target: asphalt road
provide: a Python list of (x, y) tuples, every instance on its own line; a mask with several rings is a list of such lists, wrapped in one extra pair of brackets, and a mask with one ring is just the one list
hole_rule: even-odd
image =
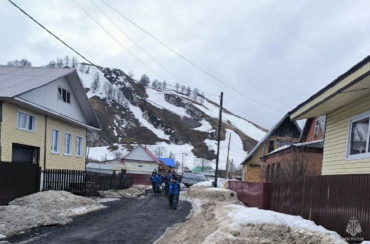
[(11, 237), (7, 240), (11, 243), (46, 243), (50, 244), (59, 243), (67, 244), (98, 243), (135, 243), (139, 244), (152, 243), (164, 233), (167, 228), (179, 222), (183, 222), (190, 212), (191, 208), (191, 204), (187, 202), (180, 202), (177, 210), (169, 209), (168, 204), (167, 197), (163, 196), (153, 196), (153, 194), (149, 194), (144, 198), (139, 198), (123, 199), (118, 201), (102, 203), (110, 207), (97, 212), (74, 218), (73, 223), (65, 226), (41, 227), (27, 232), (23, 234)]

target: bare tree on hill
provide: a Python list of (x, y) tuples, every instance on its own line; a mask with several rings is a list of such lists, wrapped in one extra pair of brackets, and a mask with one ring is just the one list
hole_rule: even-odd
[(132, 78), (134, 77), (134, 73), (133, 75), (132, 69), (128, 74), (129, 77)]
[(56, 65), (58, 68), (62, 68), (64, 65), (63, 58), (57, 58), (56, 63)]
[(167, 82), (165, 81), (163, 81), (163, 86), (162, 84), (163, 87), (164, 92), (165, 91), (167, 86)]
[(198, 88), (194, 88), (193, 92), (193, 96), (192, 96), (194, 101), (196, 102), (198, 98), (198, 94), (199, 92)]
[(179, 92), (180, 85), (178, 84), (180, 83), (176, 83), (176, 91)]
[(98, 72), (95, 72), (94, 76), (93, 77), (93, 81), (91, 85), (91, 89), (94, 94), (96, 90), (100, 88), (100, 76)]
[(9, 66), (16, 66), (31, 67), (32, 65), (32, 63), (26, 59), (22, 59), (20, 60), (8, 61), (7, 64)]
[(191, 88), (190, 88), (188, 85), (186, 94), (189, 98), (192, 92)]
[(144, 88), (146, 88), (150, 83), (150, 78), (145, 74), (144, 73), (139, 81), (139, 84)]
[(76, 57), (75, 59), (74, 55), (71, 60), (71, 64), (72, 68), (76, 68), (78, 64), (78, 61)]
[(112, 84), (108, 82), (107, 81), (104, 85), (104, 91), (106, 96), (106, 100), (108, 101), (112, 101), (114, 97), (113, 94), (114, 96), (113, 88)]
[(186, 88), (183, 84), (181, 87), (181, 93), (184, 94), (186, 89)]
[(65, 66), (69, 66), (70, 62), (70, 57), (67, 55), (64, 59)]

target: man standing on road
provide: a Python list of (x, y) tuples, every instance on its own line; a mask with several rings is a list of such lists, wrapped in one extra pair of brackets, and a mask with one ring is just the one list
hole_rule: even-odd
[(158, 180), (159, 181), (157, 176), (156, 173), (157, 172), (152, 172), (152, 176), (148, 179), (149, 182), (150, 180), (152, 184), (152, 188), (155, 196), (156, 194), (157, 196), (158, 190), (158, 182), (159, 184)]
[(177, 208), (178, 201), (179, 189), (179, 183), (177, 181), (176, 177), (173, 177), (169, 185), (169, 202), (170, 208), (174, 209), (175, 211)]

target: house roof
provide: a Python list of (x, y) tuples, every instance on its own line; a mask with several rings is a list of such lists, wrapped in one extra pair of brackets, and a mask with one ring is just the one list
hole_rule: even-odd
[(162, 164), (164, 163), (160, 162), (148, 148), (141, 145), (138, 145), (130, 152), (125, 156), (124, 155), (123, 160), (143, 161), (150, 162), (154, 162), (158, 164)]
[(370, 55), (355, 65), (346, 72), (340, 76), (293, 109), (290, 113), (292, 119), (303, 119), (322, 115), (333, 111), (362, 97), (368, 96), (370, 93)]
[(299, 139), (299, 142), (303, 142), (306, 139), (311, 127), (312, 123), (316, 122), (316, 118), (319, 122), (319, 124), (321, 129), (323, 133), (323, 135), (325, 134), (326, 122), (326, 115), (322, 116), (312, 118), (308, 118), (306, 121)]
[(295, 143), (291, 145), (286, 145), (276, 149), (268, 154), (267, 156), (270, 156), (275, 154), (289, 149), (293, 147), (298, 147), (315, 148), (322, 149), (324, 145), (324, 140), (320, 139), (321, 140), (317, 140), (308, 142)]
[(175, 160), (174, 160), (170, 158), (158, 158), (158, 160), (159, 160), (165, 164), (167, 166), (172, 167), (176, 167)]
[(67, 116), (52, 110), (31, 103), (19, 97), (23, 94), (44, 86), (61, 78), (65, 77), (74, 93), (77, 94), (76, 99), (86, 119), (86, 122), (90, 129), (100, 129), (100, 124), (90, 103), (86, 95), (86, 93), (79, 77), (75, 69), (63, 68), (48, 68), (34, 67), (8, 66), (0, 65), (0, 99), (10, 101), (27, 107), (31, 107), (39, 111), (58, 117), (63, 118), (74, 123), (80, 123)]
[[(244, 164), (250, 159), (251, 159), (254, 154), (260, 147), (260, 146), (264, 144), (267, 139), (271, 137), (271, 136), (279, 127), (290, 115), (289, 114), (284, 115), (284, 117), (275, 124), (268, 132), (257, 144), (251, 151), (244, 159), (242, 163), (243, 164)], [(301, 130), (296, 121), (293, 121), (294, 124), (301, 133)]]

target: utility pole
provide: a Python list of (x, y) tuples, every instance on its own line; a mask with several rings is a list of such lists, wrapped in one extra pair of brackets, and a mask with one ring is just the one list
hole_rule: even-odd
[(186, 153), (182, 153), (182, 176), (184, 174), (184, 170), (183, 172), (184, 168), (183, 163), (184, 159), (184, 155), (187, 156), (187, 154)]
[(218, 171), (219, 159), (220, 143), (221, 131), (222, 119), (223, 101), (223, 92), (221, 92), (220, 103), (220, 110), (219, 119), (218, 136), (217, 152), (216, 163), (215, 178), (214, 187), (217, 187), (217, 181)]
[(228, 179), (229, 171), (229, 153), (230, 149), (231, 135), (232, 137), (231, 132), (229, 138), (228, 150), (227, 155), (226, 170), (226, 179)]

